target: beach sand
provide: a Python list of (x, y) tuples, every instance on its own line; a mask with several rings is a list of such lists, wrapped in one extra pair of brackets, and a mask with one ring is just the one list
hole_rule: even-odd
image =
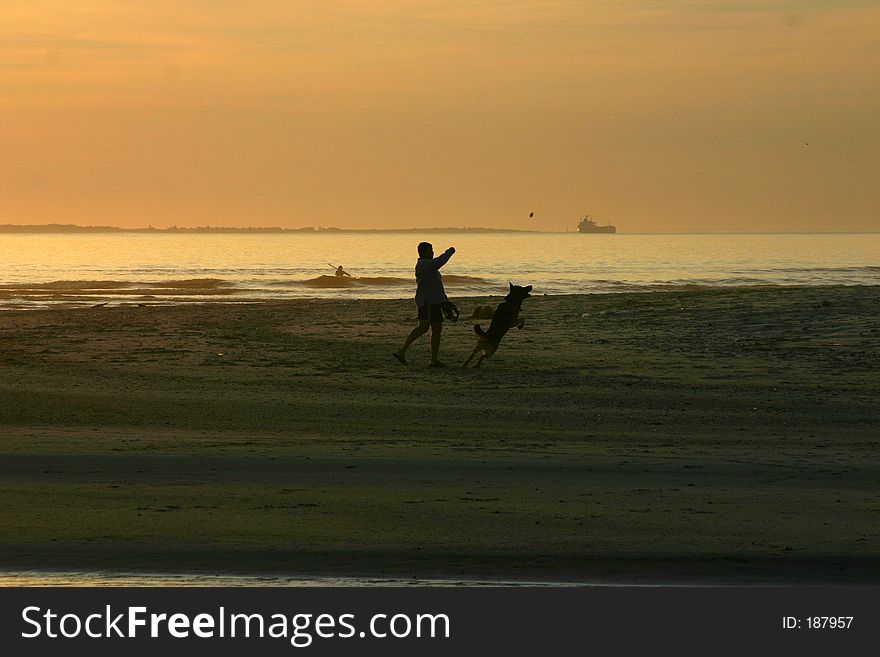
[[(459, 368), (475, 342), (470, 322), (446, 323), (441, 356), (451, 367), (429, 370), (427, 337), (413, 345), (406, 368), (390, 356), (416, 322), (411, 301), (308, 300), (242, 305), (230, 303), (3, 312), (0, 322), (0, 569), (41, 569), (463, 578), (628, 583), (880, 583), (880, 287), (748, 289), (529, 298), (524, 305), (525, 328), (509, 332), (497, 353), (479, 370)], [(476, 305), (499, 303), (499, 298), (454, 299), (465, 317)]]

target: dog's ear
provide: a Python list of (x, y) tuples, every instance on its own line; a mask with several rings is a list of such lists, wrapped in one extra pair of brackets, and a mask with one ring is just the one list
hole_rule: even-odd
[(532, 285), (529, 285), (525, 287), (525, 291), (528, 293), (530, 293), (532, 290)]
[(510, 291), (512, 291), (514, 286), (513, 285), (510, 281), (509, 283), (509, 287)]

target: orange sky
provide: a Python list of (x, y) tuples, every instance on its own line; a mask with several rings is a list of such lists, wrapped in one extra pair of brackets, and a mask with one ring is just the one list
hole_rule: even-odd
[(129, 2), (102, 0), (30, 0), (0, 3), (0, 223), (61, 223), (121, 225), (335, 226), (340, 227), (478, 226), (567, 230), (586, 212), (625, 231), (880, 230), (880, 7), (876, 1), (558, 0), (209, 0)]

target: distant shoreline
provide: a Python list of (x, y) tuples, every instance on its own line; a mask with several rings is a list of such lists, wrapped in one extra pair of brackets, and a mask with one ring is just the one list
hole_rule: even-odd
[(474, 227), (400, 228), (394, 229), (344, 229), (332, 227), (313, 227), (293, 228), (271, 227), (214, 227), (210, 226), (194, 227), (183, 227), (173, 226), (166, 228), (126, 228), (110, 226), (81, 226), (70, 224), (25, 225), (0, 224), (0, 233), (151, 233), (245, 234), (255, 233), (261, 234), (295, 233), (299, 234), (322, 233), (403, 233), (426, 232), (481, 233), (542, 233), (551, 231), (539, 231)]

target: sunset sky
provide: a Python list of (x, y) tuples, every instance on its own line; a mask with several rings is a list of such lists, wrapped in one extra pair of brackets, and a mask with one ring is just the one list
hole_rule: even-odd
[(98, 0), (1, 0), (0, 13), (0, 223), (143, 226), (198, 225), (372, 228), (455, 226), (571, 230), (585, 212), (626, 232), (880, 230), (880, 1), (736, 0), (154, 0), (143, 2)]

